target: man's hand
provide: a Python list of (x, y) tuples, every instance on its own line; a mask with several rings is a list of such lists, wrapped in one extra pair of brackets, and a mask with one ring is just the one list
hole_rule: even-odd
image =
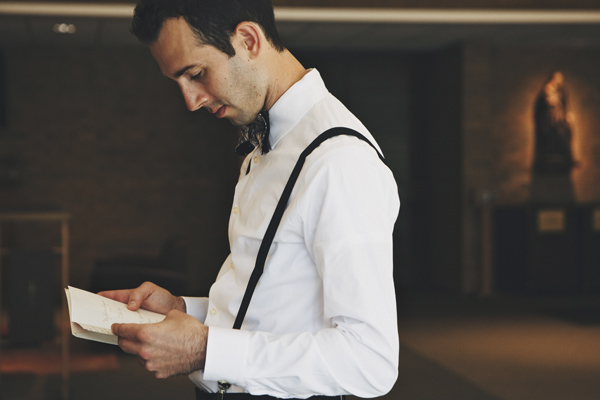
[(137, 355), (140, 362), (148, 371), (154, 372), (157, 378), (165, 378), (176, 375), (187, 374), (204, 368), (206, 353), (206, 347), (208, 332), (208, 327), (192, 317), (179, 311), (173, 310), (168, 312), (166, 318), (162, 322), (154, 324), (112, 324), (112, 332), (119, 337), (119, 345), (124, 352)]
[(186, 308), (184, 300), (180, 297), (172, 295), (169, 291), (149, 282), (146, 282), (135, 289), (104, 291), (97, 294), (127, 304), (127, 308), (133, 311), (142, 308), (163, 314), (167, 314), (170, 310), (176, 310), (186, 313)]

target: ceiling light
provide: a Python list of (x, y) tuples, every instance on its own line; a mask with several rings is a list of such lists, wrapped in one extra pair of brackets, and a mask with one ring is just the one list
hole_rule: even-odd
[(62, 23), (60, 24), (55, 24), (53, 28), (54, 33), (67, 34), (74, 34), (76, 31), (76, 26), (73, 24)]

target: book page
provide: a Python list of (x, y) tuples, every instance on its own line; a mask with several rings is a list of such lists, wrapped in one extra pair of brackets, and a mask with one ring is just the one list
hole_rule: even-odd
[[(166, 317), (164, 315), (142, 309), (135, 311), (128, 310), (127, 305), (86, 291), (69, 286), (66, 291), (73, 334), (78, 337), (112, 343), (116, 343), (116, 337), (112, 334), (111, 327), (113, 323), (156, 323), (161, 321)], [(86, 331), (96, 333), (101, 335), (86, 334)]]

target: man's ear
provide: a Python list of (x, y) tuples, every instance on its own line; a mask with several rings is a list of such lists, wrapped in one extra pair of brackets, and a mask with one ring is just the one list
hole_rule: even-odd
[(262, 33), (261, 28), (256, 23), (248, 22), (240, 22), (234, 31), (232, 40), (239, 46), (248, 53), (249, 57), (256, 57), (260, 52), (264, 36)]

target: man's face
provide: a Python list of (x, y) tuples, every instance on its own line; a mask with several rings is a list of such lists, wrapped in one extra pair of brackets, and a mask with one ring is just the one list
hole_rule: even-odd
[(255, 67), (247, 58), (240, 54), (244, 50), (233, 42), (237, 54), (232, 58), (212, 46), (199, 44), (197, 38), (184, 19), (167, 19), (161, 30), (158, 40), (150, 46), (150, 50), (165, 76), (177, 82), (184, 97), (188, 110), (193, 111), (203, 107), (220, 118), (227, 118), (233, 125), (242, 126), (252, 122), (263, 107), (266, 93)]

